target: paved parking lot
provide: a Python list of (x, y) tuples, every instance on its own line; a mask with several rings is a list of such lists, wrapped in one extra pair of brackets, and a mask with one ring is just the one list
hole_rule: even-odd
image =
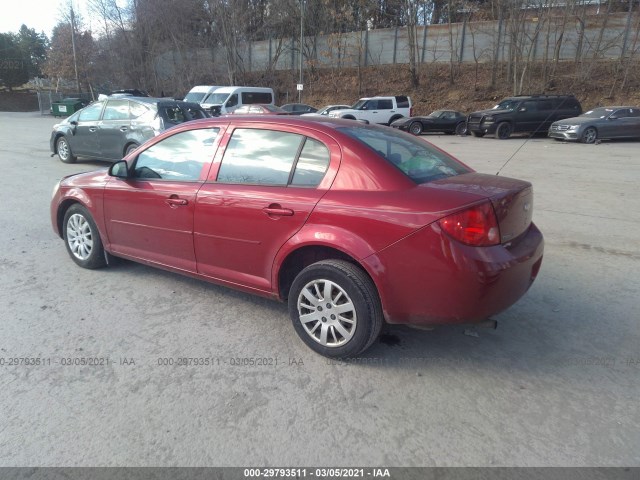
[[(479, 171), (493, 174), (515, 153), (501, 174), (532, 181), (535, 194), (534, 220), (546, 236), (546, 250), (541, 273), (527, 296), (498, 317), (497, 331), (453, 327), (421, 332), (403, 327), (390, 328), (360, 362), (349, 364), (329, 361), (312, 353), (295, 335), (284, 305), (129, 262), (98, 271), (81, 270), (68, 258), (63, 242), (51, 232), (48, 209), (52, 187), (62, 175), (106, 166), (96, 161), (67, 165), (49, 156), (48, 137), (55, 119), (34, 113), (0, 113), (0, 162), (3, 184), (0, 222), (0, 466), (86, 466), (334, 466), (357, 465), (410, 466), (640, 466), (640, 420), (637, 409), (640, 396), (640, 320), (637, 307), (640, 294), (640, 144), (632, 141), (597, 145), (565, 144), (544, 138), (499, 140), (449, 136), (425, 136)], [(210, 358), (207, 366), (176, 366), (177, 358)], [(81, 358), (109, 359), (108, 365), (73, 365)], [(41, 365), (11, 364), (15, 358), (40, 358)], [(267, 359), (268, 366), (246, 365), (249, 358)]]

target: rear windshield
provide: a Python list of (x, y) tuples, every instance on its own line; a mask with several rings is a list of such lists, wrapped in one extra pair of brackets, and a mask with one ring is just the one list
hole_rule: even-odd
[(439, 179), (470, 172), (470, 170), (446, 154), (428, 144), (424, 141), (405, 133), (393, 129), (378, 127), (369, 127), (364, 126), (340, 127), (340, 131), (361, 142), (376, 152), (418, 184), (425, 183)]

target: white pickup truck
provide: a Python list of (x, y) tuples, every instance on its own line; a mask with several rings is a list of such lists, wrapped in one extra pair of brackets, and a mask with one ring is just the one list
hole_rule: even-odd
[(329, 117), (359, 120), (371, 123), (389, 125), (394, 121), (400, 118), (412, 116), (412, 108), (411, 99), (406, 96), (376, 96), (378, 97), (362, 98), (357, 102), (351, 108), (338, 110), (329, 113)]

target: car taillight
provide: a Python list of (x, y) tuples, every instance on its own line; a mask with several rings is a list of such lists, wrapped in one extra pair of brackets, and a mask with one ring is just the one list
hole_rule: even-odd
[(488, 202), (456, 213), (440, 219), (438, 223), (445, 232), (455, 239), (465, 244), (475, 246), (485, 246), (498, 245), (500, 242), (500, 233), (495, 213), (491, 204)]

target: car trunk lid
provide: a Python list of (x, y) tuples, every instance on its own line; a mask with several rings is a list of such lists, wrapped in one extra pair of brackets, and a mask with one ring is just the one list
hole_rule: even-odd
[(533, 196), (532, 185), (528, 182), (507, 177), (472, 172), (445, 178), (425, 184), (426, 187), (447, 190), (452, 190), (479, 195), (490, 200), (495, 212), (500, 231), (500, 243), (508, 243), (527, 231), (532, 220), (533, 208)]

